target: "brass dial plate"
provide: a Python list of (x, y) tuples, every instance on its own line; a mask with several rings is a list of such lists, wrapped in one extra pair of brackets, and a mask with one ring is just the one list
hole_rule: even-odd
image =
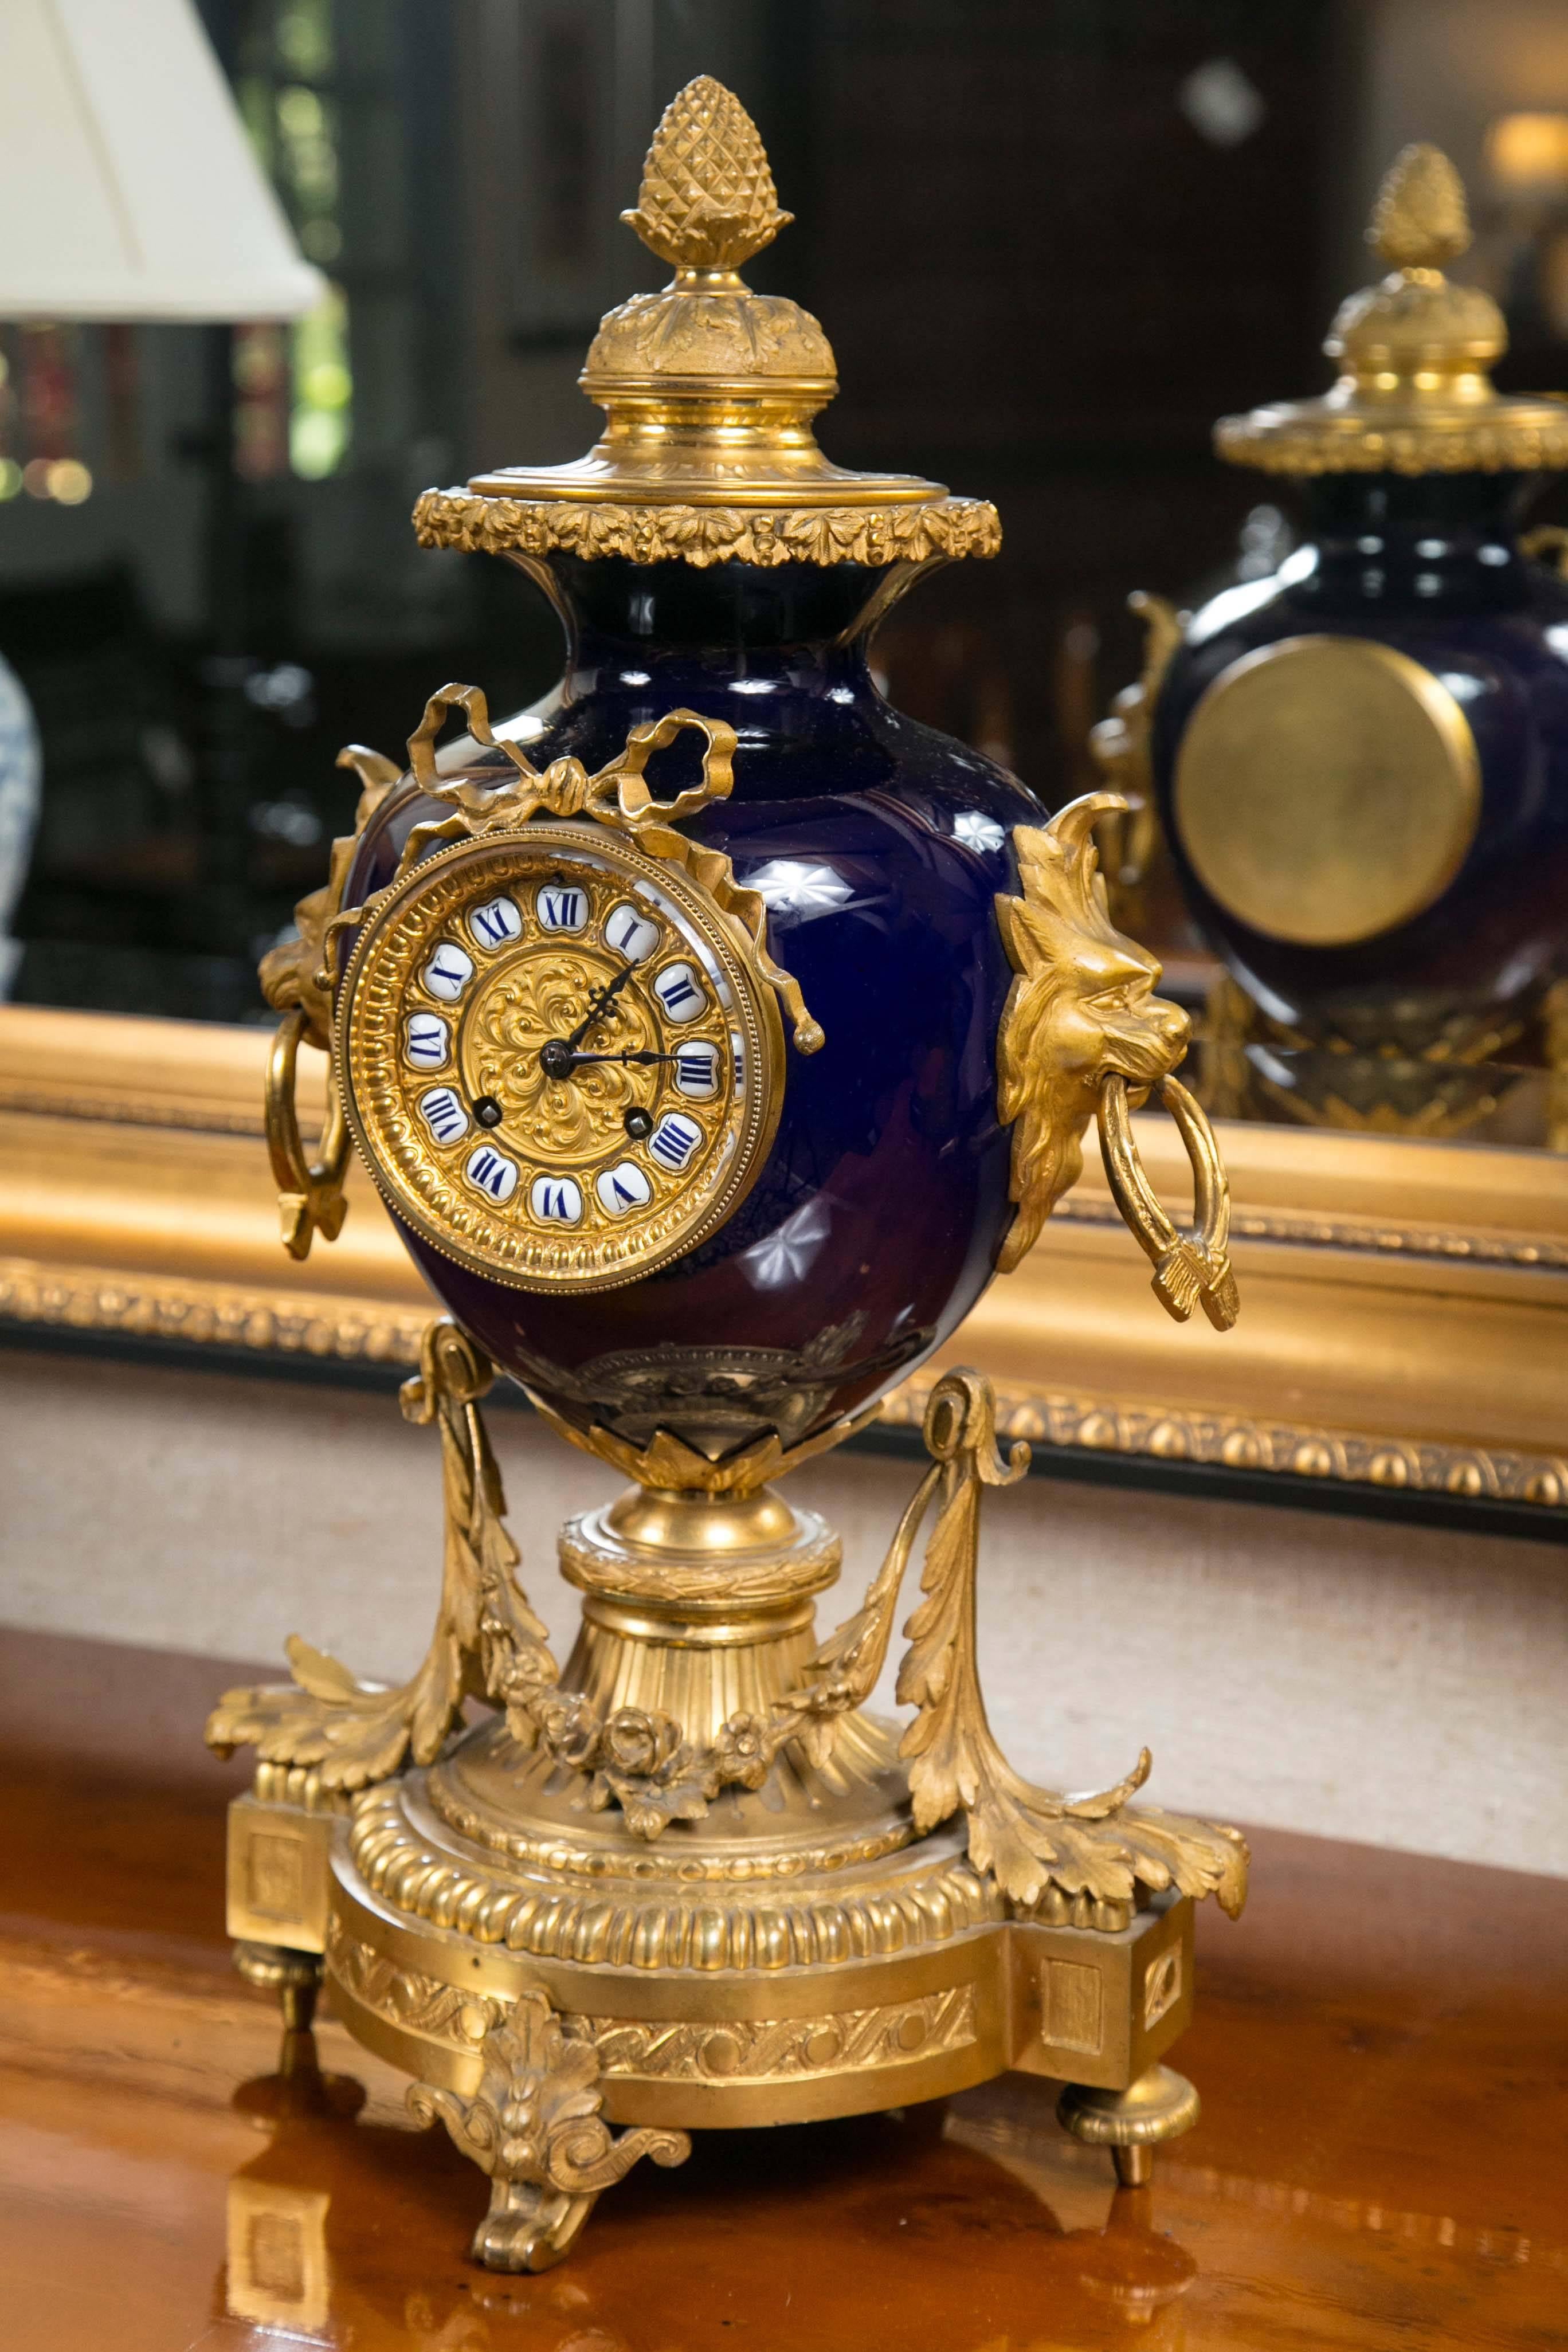
[[(348, 1121), (374, 1177), (397, 1213), (447, 1257), (521, 1289), (578, 1292), (625, 1285), (688, 1252), (734, 1212), (761, 1171), (782, 1111), (784, 1044), (777, 1007), (740, 933), (689, 876), (594, 824), (532, 822), (518, 834), (461, 843), (421, 863), (372, 907), (356, 943), (337, 1008), (338, 1060)], [(599, 1057), (552, 1070), (542, 1055), (552, 1040), (558, 1050)]]
[(1198, 702), (1183, 737), (1175, 775), (1174, 816), (1178, 836), (1202, 883), (1225, 909), (1267, 937), (1330, 948), (1370, 940), (1411, 919), (1436, 901), (1458, 873), (1475, 836), (1480, 812), (1480, 772), (1472, 731), (1458, 701), (1441, 680), (1404, 653), (1367, 640), (1322, 635), (1289, 639), (1239, 659), (1215, 679)]

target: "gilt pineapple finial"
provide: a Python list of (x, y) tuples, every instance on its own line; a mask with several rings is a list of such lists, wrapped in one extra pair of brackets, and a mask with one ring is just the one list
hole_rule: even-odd
[(1368, 241), (1394, 268), (1435, 268), (1466, 250), (1472, 239), (1463, 184), (1452, 162), (1435, 145), (1415, 142), (1403, 150), (1384, 177), (1367, 234)]
[(734, 269), (768, 244), (794, 215), (779, 209), (768, 160), (756, 128), (740, 100), (710, 76), (699, 76), (679, 91), (666, 109), (647, 151), (637, 208), (621, 215), (652, 251), (679, 269)]

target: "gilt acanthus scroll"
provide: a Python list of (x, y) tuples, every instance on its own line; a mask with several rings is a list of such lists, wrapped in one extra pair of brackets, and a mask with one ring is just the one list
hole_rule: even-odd
[(1124, 1780), (1097, 1795), (1063, 1796), (1030, 1786), (1004, 1759), (989, 1727), (977, 1677), (974, 1612), (982, 1489), (1012, 1483), (1028, 1467), (1028, 1447), (1017, 1443), (1005, 1464), (996, 1451), (994, 1398), (982, 1375), (959, 1370), (940, 1381), (926, 1409), (925, 1441), (932, 1457), (860, 1608), (818, 1647), (804, 1682), (762, 1715), (731, 1715), (709, 1748), (695, 1747), (671, 1716), (626, 1706), (601, 1716), (580, 1694), (563, 1689), (545, 1633), (515, 1580), (521, 1555), (504, 1524), (505, 1497), (478, 1405), (491, 1370), (472, 1341), (444, 1319), (426, 1332), (420, 1373), (402, 1391), (407, 1418), (440, 1426), (447, 1537), (440, 1611), (426, 1657), (412, 1680), (388, 1692), (360, 1682), (345, 1666), (297, 1638), (288, 1645), (296, 1683), (227, 1692), (207, 1724), (207, 1740), (220, 1754), (253, 1743), (262, 1762), (311, 1769), (327, 1790), (358, 1790), (438, 1756), (467, 1696), (498, 1707), (521, 1749), (542, 1744), (557, 1765), (583, 1783), (589, 1811), (618, 1807), (632, 1835), (652, 1842), (674, 1821), (700, 1821), (722, 1788), (761, 1789), (789, 1742), (816, 1767), (829, 1761), (840, 1723), (870, 1698), (888, 1654), (902, 1583), (922, 1524), (937, 1504), (897, 1695), (918, 1709), (902, 1739), (917, 1832), (924, 1833), (961, 1809), (968, 1817), (971, 1863), (1026, 1910), (1049, 1889), (1126, 1904), (1137, 1886), (1217, 1895), (1224, 1908), (1238, 1909), (1245, 1892), (1246, 1849), (1234, 1832), (1125, 1807), (1151, 1769), (1147, 1749)]
[(477, 1403), (494, 1376), (487, 1358), (454, 1324), (443, 1318), (430, 1324), (422, 1339), (420, 1370), (399, 1391), (405, 1419), (439, 1429), (443, 1463), (444, 1550), (441, 1596), (429, 1649), (414, 1677), (390, 1691), (364, 1684), (342, 1664), (295, 1635), (287, 1645), (293, 1684), (236, 1688), (225, 1694), (207, 1723), (206, 1739), (220, 1754), (253, 1743), (262, 1762), (308, 1768), (326, 1789), (352, 1792), (386, 1779), (408, 1762), (427, 1765), (438, 1755), (468, 1697), (489, 1698), (492, 1682), (502, 1701), (516, 1703), (554, 1686), (557, 1672), (543, 1627), (526, 1601), (513, 1574), (521, 1557), (506, 1528), (500, 1478)]
[(236, 1688), (225, 1694), (206, 1725), (207, 1743), (221, 1754), (253, 1744), (262, 1763), (308, 1769), (326, 1790), (356, 1791), (437, 1759), (469, 1696), (504, 1711), (509, 1731), (524, 1752), (541, 1744), (559, 1767), (582, 1780), (589, 1811), (620, 1810), (633, 1836), (653, 1841), (675, 1820), (700, 1821), (723, 1788), (761, 1788), (784, 1746), (795, 1739), (814, 1761), (826, 1761), (837, 1720), (868, 1698), (886, 1653), (890, 1609), (917, 1523), (907, 1517), (863, 1610), (823, 1646), (808, 1681), (762, 1715), (732, 1713), (710, 1746), (694, 1745), (669, 1714), (625, 1706), (602, 1714), (562, 1684), (545, 1632), (515, 1578), (521, 1557), (505, 1524), (505, 1495), (478, 1403), (494, 1375), (481, 1350), (447, 1318), (431, 1324), (421, 1346), (421, 1370), (400, 1391), (405, 1418), (438, 1427), (442, 1443), (445, 1542), (441, 1600), (429, 1649), (413, 1678), (390, 1691), (374, 1686), (296, 1635), (287, 1645), (294, 1683)]
[(935, 1465), (916, 1501), (939, 1496), (921, 1580), (922, 1601), (905, 1628), (910, 1643), (900, 1670), (896, 1696), (918, 1710), (901, 1742), (918, 1831), (929, 1831), (962, 1809), (967, 1817), (970, 1862), (1026, 1912), (1050, 1886), (1107, 1901), (1129, 1901), (1137, 1887), (1199, 1895), (1211, 1892), (1232, 1916), (1245, 1902), (1248, 1851), (1236, 1830), (1127, 1806), (1152, 1768), (1147, 1748), (1125, 1779), (1104, 1792), (1064, 1795), (1031, 1785), (1007, 1764), (991, 1730), (980, 1688), (976, 1648), (976, 1593), (981, 1503), (984, 1487), (1012, 1485), (1027, 1471), (1030, 1449), (1018, 1441), (1004, 1462), (996, 1447), (994, 1400), (988, 1381), (972, 1370), (956, 1370), (939, 1382), (927, 1407), (924, 1439)]

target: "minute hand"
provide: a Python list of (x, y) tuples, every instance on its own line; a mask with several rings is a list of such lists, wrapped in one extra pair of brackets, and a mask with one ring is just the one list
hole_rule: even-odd
[(591, 1000), (584, 1018), (564, 1042), (569, 1050), (574, 1051), (612, 1002), (621, 988), (628, 982), (637, 967), (628, 962), (609, 983)]

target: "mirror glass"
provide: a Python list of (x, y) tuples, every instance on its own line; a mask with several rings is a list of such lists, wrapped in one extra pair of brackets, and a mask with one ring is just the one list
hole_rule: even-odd
[[(451, 677), (481, 682), (497, 714), (546, 692), (560, 671), (558, 625), (528, 581), (492, 559), (420, 551), (406, 520), (417, 492), (500, 463), (577, 457), (598, 425), (574, 382), (599, 315), (658, 275), (618, 219), (665, 98), (699, 70), (732, 85), (761, 125), (794, 226), (752, 268), (754, 283), (803, 300), (831, 334), (843, 387), (818, 428), (837, 462), (920, 473), (997, 502), (1006, 536), (1000, 558), (933, 575), (888, 621), (873, 656), (890, 699), (1017, 771), (1051, 806), (1100, 783), (1089, 733), (1142, 667), (1142, 631), (1126, 599), (1142, 587), (1189, 611), (1289, 562), (1302, 527), (1289, 485), (1215, 459), (1215, 419), (1327, 388), (1322, 333), (1341, 298), (1375, 275), (1362, 234), (1383, 170), (1408, 141), (1440, 142), (1468, 190), (1475, 242), (1452, 270), (1501, 305), (1511, 347), (1494, 373), (1500, 390), (1568, 386), (1568, 16), (1518, 0), (1432, 11), (1408, 0), (1292, 0), (1239, 12), (1231, 0), (1085, 0), (1069, 9), (773, 5), (773, 0), (520, 0), (501, 10), (442, 0), (204, 0), (207, 23), (258, 154), (328, 294), (294, 327), (0, 323), (0, 992), (17, 1002), (246, 1023), (267, 1020), (254, 970), (351, 820), (357, 786), (333, 760), (350, 740), (398, 754), (427, 692)], [(1237, 1116), (1520, 1146), (1568, 1140), (1547, 1011), (1446, 1066), (1386, 1053), (1372, 1073), (1310, 1044), (1240, 1038), (1210, 1019), (1219, 975), (1156, 844), (1127, 917), (1165, 961), (1170, 988), (1210, 1024), (1200, 1077), (1212, 1108)], [(1568, 522), (1568, 475), (1531, 485), (1531, 522)]]

